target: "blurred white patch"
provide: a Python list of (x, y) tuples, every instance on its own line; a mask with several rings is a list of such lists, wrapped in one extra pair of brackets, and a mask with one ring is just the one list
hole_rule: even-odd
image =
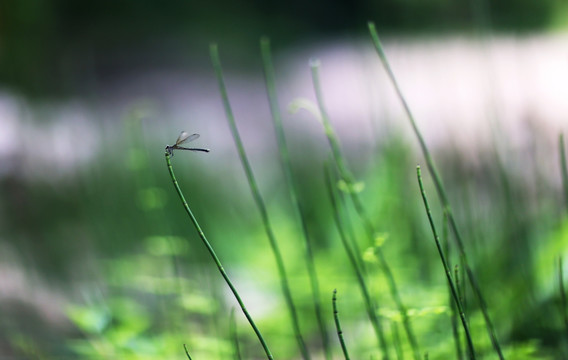
[[(481, 39), (455, 36), (432, 38), (383, 38), (385, 51), (397, 79), (428, 145), (433, 149), (459, 149), (464, 155), (493, 147), (506, 138), (507, 146), (525, 147), (537, 137), (553, 148), (560, 132), (567, 133), (568, 102), (565, 95), (568, 85), (568, 34), (520, 36), (503, 36)], [(199, 146), (212, 148), (206, 159), (212, 166), (215, 161), (231, 164), (238, 162), (212, 68), (190, 69), (183, 73), (158, 70), (118, 80), (103, 90), (96, 111), (112, 121), (103, 128), (98, 117), (78, 100), (41, 107), (6, 93), (0, 94), (0, 156), (3, 160), (0, 175), (16, 168), (27, 176), (61, 176), (90, 161), (100, 150), (105, 135), (105, 147), (112, 141), (120, 148), (120, 135), (110, 140), (107, 135), (121, 133), (127, 107), (141, 99), (150, 99), (156, 104), (154, 117), (142, 121), (150, 151), (159, 148), (159, 156), (165, 145), (172, 142), (181, 130), (200, 133)], [(310, 59), (317, 58), (321, 63), (320, 77), (325, 104), (333, 125), (347, 152), (351, 149), (358, 155), (397, 129), (407, 136), (412, 144), (416, 144), (407, 118), (369, 39), (306, 44), (274, 55), (278, 97), (287, 137), (306, 143), (306, 139), (323, 152), (327, 152), (326, 143), (321, 126), (309, 113), (303, 112), (293, 115), (286, 111), (290, 102), (299, 97), (315, 100), (309, 65)], [(228, 61), (222, 58), (228, 94), (242, 139), (252, 163), (274, 164), (276, 150), (274, 133), (261, 67), (255, 72), (237, 73)]]
[[(478, 150), (506, 135), (512, 143), (525, 142), (527, 121), (533, 121), (550, 137), (567, 130), (565, 119), (568, 113), (568, 102), (565, 97), (568, 81), (568, 51), (565, 46), (568, 35), (537, 35), (528, 37), (496, 37), (482, 41), (466, 37), (423, 39), (383, 39), (385, 51), (398, 82), (422, 132), (432, 147), (452, 145)], [(321, 62), (321, 82), (328, 111), (339, 133), (347, 136), (347, 141), (362, 141), (369, 137), (372, 122), (378, 122), (379, 130), (393, 121), (410, 131), (409, 123), (401, 105), (369, 40), (359, 44), (333, 43), (325, 47), (309, 46), (281, 60), (289, 75), (281, 86), (289, 93), (313, 94), (306, 58), (317, 56)]]
[(67, 176), (76, 171), (79, 165), (87, 164), (98, 154), (102, 134), (97, 126), (95, 117), (78, 102), (69, 102), (39, 106), (35, 106), (13, 96), (3, 95), (0, 98), (0, 114), (2, 131), (0, 133), (0, 157), (4, 166), (0, 167), (0, 171), (3, 175), (8, 172), (28, 178), (56, 179)]

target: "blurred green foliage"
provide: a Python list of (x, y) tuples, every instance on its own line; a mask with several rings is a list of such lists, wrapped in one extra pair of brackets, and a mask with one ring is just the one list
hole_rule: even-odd
[[(235, 305), (186, 217), (172, 186), (163, 159), (163, 145), (145, 141), (144, 123), (135, 112), (125, 119), (116, 141), (110, 138), (97, 160), (57, 183), (46, 179), (22, 179), (14, 175), (1, 178), (2, 238), (19, 254), (21, 268), (38, 270), (42, 280), (70, 299), (64, 310), (72, 324), (61, 332), (28, 313), (45, 311), (42, 299), (22, 310), (18, 304), (0, 308), (0, 350), (24, 359), (55, 359), (68, 354), (81, 358), (154, 359), (182, 358), (184, 342), (195, 359), (226, 358), (234, 354), (227, 330), (230, 310)], [(2, 2), (0, 75), (3, 82), (41, 93), (64, 82), (58, 75), (74, 70), (59, 62), (63, 53), (72, 64), (84, 49), (103, 54), (165, 46), (160, 39), (174, 36), (198, 42), (232, 29), (236, 47), (267, 29), (292, 42), (297, 31), (308, 29), (304, 34), (351, 30), (350, 25), (371, 14), (387, 29), (421, 30), (440, 26), (445, 29), (488, 20), (500, 28), (545, 28), (562, 5), (558, 1), (516, 2), (514, 6), (503, 0), (475, 9), (480, 2), (457, 4), (439, 1), (407, 1), (367, 3), (250, 3), (246, 6), (223, 5), (237, 12), (218, 12), (211, 3), (197, 7), (185, 2), (122, 2), (78, 3), (67, 1), (8, 1)], [(508, 359), (564, 359), (568, 353), (556, 275), (557, 261), (568, 245), (568, 221), (552, 175), (540, 173), (538, 163), (521, 154), (503, 160), (491, 149), (475, 155), (475, 163), (452, 150), (435, 154), (477, 275)], [(357, 166), (355, 184), (336, 183), (339, 190), (359, 192), (377, 230), (374, 244), (364, 240), (363, 229), (351, 204), (347, 214), (368, 269), (368, 280), (389, 340), (400, 337), (400, 352), (411, 354), (402, 330), (401, 315), (387, 292), (387, 282), (373, 255), (379, 246), (391, 265), (423, 351), (435, 360), (455, 356), (446, 283), (423, 212), (414, 173), (416, 164), (422, 161), (405, 138), (392, 129), (372, 150), (372, 163)], [(221, 169), (201, 169), (196, 177), (192, 162), (173, 159), (178, 179), (192, 208), (235, 282), (277, 357), (287, 359), (297, 355), (274, 264), (257, 213), (239, 177)], [(332, 329), (331, 294), (335, 287), (347, 344), (356, 359), (379, 355), (350, 266), (340, 245), (323, 184), (322, 159), (308, 151), (296, 151), (292, 159), (300, 195), (306, 207), (327, 319)], [(283, 253), (308, 345), (315, 355), (321, 353), (298, 226), (282, 181), (270, 188), (269, 213)], [(479, 309), (464, 282), (468, 317), (480, 359), (494, 357)], [(261, 351), (248, 325), (237, 311), (238, 336), (244, 358), (260, 357)], [(441, 205), (431, 195), (436, 221), (442, 225)], [(462, 272), (456, 248), (450, 248), (450, 262)], [(520, 175), (515, 169), (529, 166), (529, 175)], [(299, 25), (289, 32), (288, 15)], [(327, 15), (310, 22), (325, 7)], [(263, 167), (253, 169), (261, 180)], [(430, 181), (425, 177), (429, 193), (434, 194)], [(248, 22), (251, 26), (241, 30), (239, 22)], [(499, 146), (508, 147), (506, 135)], [(216, 22), (205, 24), (210, 15)], [(359, 159), (357, 152), (347, 158)], [(279, 16), (269, 16), (277, 8)]]
[[(234, 351), (227, 331), (230, 309), (235, 305), (184, 213), (167, 174), (161, 147), (141, 140), (143, 125), (135, 116), (125, 120), (124, 135), (127, 149), (117, 157), (116, 144), (109, 144), (97, 163), (81, 171), (71, 182), (47, 185), (37, 180), (30, 184), (19, 182), (39, 213), (30, 217), (14, 211), (2, 211), (8, 215), (5, 237), (18, 240), (13, 244), (28, 261), (23, 265), (41, 268), (45, 278), (73, 293), (77, 285), (84, 289), (65, 310), (75, 327), (73, 334), (55, 334), (77, 358), (164, 359), (182, 357), (185, 342), (193, 358), (228, 358)], [(562, 357), (566, 346), (561, 323), (555, 263), (566, 247), (568, 224), (562, 215), (560, 197), (555, 197), (546, 181), (535, 172), (535, 178), (517, 177), (490, 152), (480, 155), (475, 169), (455, 151), (436, 154), (457, 216), (467, 241), (469, 256), (484, 291), (507, 357), (517, 359), (550, 359)], [(356, 174), (361, 195), (375, 225), (379, 231), (373, 244), (368, 243), (353, 207), (347, 207), (350, 221), (368, 268), (369, 284), (389, 340), (399, 335), (403, 354), (411, 354), (402, 330), (401, 317), (387, 290), (387, 282), (373, 256), (375, 246), (380, 246), (391, 265), (423, 351), (428, 351), (431, 359), (453, 358), (455, 353), (450, 324), (450, 310), (445, 280), (427, 224), (414, 178), (415, 164), (421, 160), (395, 131), (374, 149), (374, 164)], [(235, 181), (202, 171), (196, 177), (190, 161), (179, 154), (173, 159), (179, 181), (198, 219), (243, 296), (278, 359), (296, 358), (295, 343), (278, 285), (277, 274), (260, 221), (245, 188), (234, 187), (225, 192), (223, 183)], [(332, 326), (331, 291), (338, 288), (338, 302), (348, 348), (356, 359), (379, 355), (354, 277), (338, 239), (324, 189), (320, 158), (298, 153), (292, 158), (302, 197), (310, 212), (309, 227), (314, 232), (316, 259), (327, 321)], [(301, 327), (314, 354), (321, 352), (298, 228), (286, 197), (275, 196), (269, 210), (291, 280), (292, 291), (302, 319)], [(466, 285), (466, 310), (480, 359), (494, 357), (478, 307)], [(11, 346), (22, 359), (35, 358), (36, 349), (46, 349), (45, 328), (33, 337), (18, 336), (15, 328), (4, 323), (2, 331), (11, 335)], [(244, 358), (260, 357), (261, 350), (241, 313), (237, 311), (238, 336)], [(525, 189), (536, 187), (536, 192), (548, 193), (549, 200), (535, 203), (533, 194)], [(434, 196), (430, 196), (437, 221), (441, 224), (441, 210)], [(455, 249), (450, 250), (450, 262), (461, 270)], [(43, 352), (46, 359), (57, 358), (60, 352)], [(434, 194), (430, 179), (426, 176), (427, 192)], [(340, 353), (333, 333), (334, 352)], [(4, 187), (3, 199), (11, 198)], [(262, 169), (254, 169), (262, 179)]]

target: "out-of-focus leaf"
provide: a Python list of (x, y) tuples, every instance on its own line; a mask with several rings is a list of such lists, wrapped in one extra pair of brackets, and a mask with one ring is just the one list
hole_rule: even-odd
[(103, 332), (108, 325), (112, 317), (108, 308), (100, 305), (94, 306), (70, 306), (66, 311), (68, 316), (73, 323), (80, 328), (83, 332), (93, 334), (99, 334)]

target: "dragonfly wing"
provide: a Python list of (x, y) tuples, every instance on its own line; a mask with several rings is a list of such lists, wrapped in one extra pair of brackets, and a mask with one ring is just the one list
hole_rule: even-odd
[(182, 131), (178, 137), (176, 141), (176, 145), (180, 144), (185, 142), (189, 136), (189, 133), (185, 132), (187, 131)]
[(176, 145), (178, 145), (195, 140), (195, 139), (199, 138), (200, 135), (198, 134), (191, 134), (191, 135), (185, 131), (182, 131), (176, 141)]

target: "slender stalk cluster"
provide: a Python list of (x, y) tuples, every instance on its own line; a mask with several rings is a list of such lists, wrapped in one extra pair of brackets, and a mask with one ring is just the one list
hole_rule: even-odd
[(374, 23), (369, 22), (368, 26), (373, 43), (383, 66), (394, 88), (408, 118), (415, 134), (417, 138), (425, 159), (427, 167), (433, 178), (436, 189), (441, 202), (449, 221), (450, 227), (452, 231), (468, 278), (478, 302), (485, 321), (488, 333), (495, 351), (501, 360), (504, 358), (494, 327), (489, 314), (487, 305), (476, 278), (469, 264), (462, 237), (451, 209), (447, 195), (440, 176), (437, 171), (425, 141), (417, 125), (413, 115), (396, 79), (388, 61), (376, 31)]
[(273, 253), (280, 278), (283, 293), (290, 315), (294, 332), (300, 352), (305, 360), (310, 359), (308, 350), (300, 330), (299, 320), (296, 308), (294, 304), (284, 263), (272, 226), (269, 219), (267, 209), (258, 187), (245, 151), (244, 146), (240, 137), (229, 101), (221, 66), (217, 45), (213, 44), (210, 47), (210, 53), (222, 98), (227, 120), (244, 170), (255, 202), (260, 213), (263, 225), (268, 238), (271, 249)]

